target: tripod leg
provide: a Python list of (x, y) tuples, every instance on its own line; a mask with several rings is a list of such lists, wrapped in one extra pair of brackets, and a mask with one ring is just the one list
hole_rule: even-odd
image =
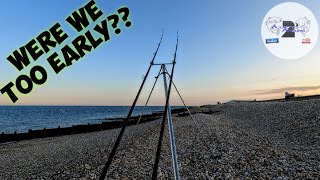
[(151, 91), (146, 102), (142, 112), (141, 113), (138, 120), (137, 125), (139, 124), (143, 114), (148, 103), (153, 92), (155, 86), (157, 82), (158, 78), (161, 73), (161, 68), (157, 76), (156, 75), (156, 79), (154, 83)]

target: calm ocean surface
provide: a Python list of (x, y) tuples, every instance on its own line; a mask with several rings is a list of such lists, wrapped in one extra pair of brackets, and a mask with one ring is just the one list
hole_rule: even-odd
[[(126, 117), (130, 107), (128, 106), (0, 106), (0, 133), (5, 132), (5, 133), (22, 132), (26, 132), (30, 129), (34, 130), (39, 129), (47, 128), (68, 127), (73, 125), (77, 125), (91, 123), (97, 123), (105, 121), (104, 118), (113, 118)], [(164, 107), (160, 106), (150, 106), (146, 107), (145, 114), (150, 113), (158, 111), (163, 111)], [(138, 115), (142, 112), (143, 108), (142, 106), (138, 106), (134, 108), (133, 116)], [(172, 107), (172, 109), (178, 108), (180, 107)]]

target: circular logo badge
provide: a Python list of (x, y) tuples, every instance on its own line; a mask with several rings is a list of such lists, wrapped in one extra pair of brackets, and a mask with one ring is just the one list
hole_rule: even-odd
[(314, 47), (317, 42), (318, 36), (318, 26), (317, 21), (313, 13), (309, 9), (302, 5), (297, 3), (290, 2), (286, 2), (278, 5), (272, 8), (266, 15), (263, 20), (261, 27), (261, 33), (262, 39), (265, 45), (270, 52), (274, 55), (282, 59), (297, 59), (302, 57), (308, 54)]

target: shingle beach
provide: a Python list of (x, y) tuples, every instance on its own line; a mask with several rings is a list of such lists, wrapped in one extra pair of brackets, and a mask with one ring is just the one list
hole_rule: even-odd
[[(173, 118), (180, 172), (182, 179), (278, 179), (320, 179), (320, 100), (308, 100), (304, 101), (232, 103), (204, 107), (216, 112), (211, 114), (194, 113), (196, 124), (191, 120), (190, 116)], [(0, 179), (98, 179), (120, 129), (113, 129), (104, 131), (22, 141), (0, 145)], [(160, 128), (161, 119), (150, 122), (128, 127), (122, 140), (106, 179), (150, 179), (152, 174), (152, 168), (154, 161)], [(164, 139), (159, 167), (159, 179), (173, 179), (173, 174), (168, 131), (166, 131)]]

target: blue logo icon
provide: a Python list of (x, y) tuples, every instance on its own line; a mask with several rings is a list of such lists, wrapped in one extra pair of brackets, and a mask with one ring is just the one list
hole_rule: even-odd
[(266, 39), (266, 44), (275, 43), (279, 43), (279, 39), (277, 38), (269, 38), (271, 39)]

